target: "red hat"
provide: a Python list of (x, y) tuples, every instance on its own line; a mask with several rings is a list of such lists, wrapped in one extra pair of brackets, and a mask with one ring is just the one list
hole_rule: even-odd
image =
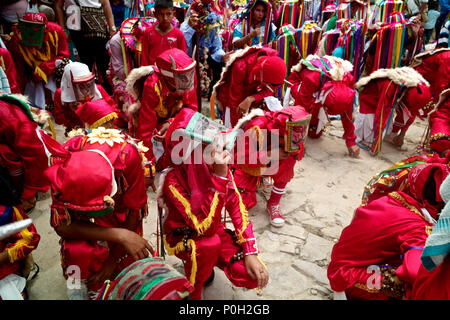
[(45, 24), (47, 24), (47, 19), (46, 15), (42, 13), (38, 13), (28, 12), (23, 15), (21, 19), (27, 21), (35, 22)]
[(289, 106), (277, 111), (273, 112), (274, 128), (278, 129), (281, 135), (285, 136), (285, 152), (295, 152), (300, 149), (300, 145), (304, 140), (307, 134), (309, 122), (311, 118), (311, 116), (303, 107), (299, 106)]
[(323, 92), (328, 92), (323, 103), (326, 108), (327, 113), (331, 115), (335, 115), (342, 114), (347, 111), (351, 112), (355, 97), (356, 91), (344, 83), (340, 81), (332, 81), (325, 83), (322, 89)]
[(78, 211), (85, 211), (97, 216), (103, 215), (112, 211), (113, 202), (112, 197), (118, 189), (114, 177), (114, 170), (109, 160), (104, 153), (99, 150), (92, 149), (72, 153), (66, 160), (52, 166), (45, 171), (45, 175), (55, 192), (55, 199), (66, 207)]
[(439, 189), (442, 183), (450, 172), (450, 166), (446, 164), (436, 163), (426, 163), (422, 164), (419, 164), (413, 167), (410, 172), (408, 176), (409, 188), (410, 194), (416, 199), (420, 201), (424, 200), (423, 192), (427, 186), (427, 182), (429, 178), (433, 175), (436, 188), (435, 192), (436, 196), (436, 201), (441, 202), (444, 200), (441, 197)]
[(402, 101), (406, 106), (412, 114), (412, 115), (417, 116), (422, 120), (433, 110), (434, 105), (433, 101), (433, 97), (429, 86), (425, 84), (419, 84), (418, 86), (409, 88), (403, 97)]
[(262, 69), (260, 69), (262, 73), (261, 80), (267, 83), (278, 86), (283, 85), (286, 77), (287, 71), (286, 63), (280, 57), (276, 56), (263, 56), (258, 59), (258, 66)]
[(75, 112), (82, 121), (87, 125), (89, 129), (94, 129), (102, 125), (107, 122), (119, 118), (113, 107), (103, 99), (98, 99), (96, 100), (88, 101), (77, 108)]
[(190, 71), (194, 69), (196, 62), (183, 51), (177, 48), (173, 48), (165, 51), (161, 54), (160, 54), (156, 60), (156, 65), (160, 71), (164, 76), (173, 78), (175, 73), (185, 73)]

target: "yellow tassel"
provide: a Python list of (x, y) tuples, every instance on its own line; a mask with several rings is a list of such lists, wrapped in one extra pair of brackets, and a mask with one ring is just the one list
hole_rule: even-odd
[(166, 118), (168, 114), (168, 110), (163, 106), (163, 101), (161, 94), (161, 90), (162, 86), (160, 82), (159, 82), (155, 84), (154, 89), (156, 93), (159, 98), (159, 102), (155, 109), (156, 113), (157, 113), (158, 117), (162, 118)]
[[(29, 245), (33, 238), (33, 234), (26, 228), (20, 231), (20, 233), (21, 239), (17, 241), (15, 245), (7, 250), (10, 262), (13, 263), (21, 258), (23, 258), (23, 248), (25, 247), (33, 249), (36, 247), (34, 246)], [(16, 221), (24, 220), (23, 219), (19, 210), (15, 207), (13, 207), (15, 215)], [(20, 252), (22, 254), (19, 256)]]
[(244, 231), (246, 230), (249, 224), (248, 212), (236, 185), (233, 175), (230, 173), (232, 181), (234, 188), (239, 200), (239, 207), (241, 215), (242, 221), (242, 225), (240, 231), (239, 229), (237, 233), (238, 243), (240, 244), (246, 241), (243, 236)]
[[(192, 266), (191, 271), (190, 280), (189, 280), (194, 287), (195, 283), (195, 279), (197, 270), (196, 251), (196, 245), (194, 240), (190, 239), (187, 241), (187, 245), (191, 252), (191, 256)], [(166, 236), (163, 236), (163, 239), (164, 245), (168, 253), (168, 255), (175, 255), (180, 252), (185, 251), (185, 247), (183, 241), (178, 242), (174, 247), (170, 247), (166, 239)]]
[(188, 217), (193, 223), (196, 230), (199, 235), (201, 235), (211, 226), (213, 217), (216, 212), (218, 201), (218, 193), (216, 192), (213, 199), (210, 212), (208, 216), (200, 223), (199, 222), (196, 216), (192, 214), (190, 204), (188, 200), (184, 198), (174, 186), (170, 184), (169, 188), (174, 196), (183, 206)]
[(35, 70), (35, 74), (36, 72), (42, 79), (46, 84), (48, 80), (47, 78), (47, 75), (41, 70), (39, 66), (36, 66)]

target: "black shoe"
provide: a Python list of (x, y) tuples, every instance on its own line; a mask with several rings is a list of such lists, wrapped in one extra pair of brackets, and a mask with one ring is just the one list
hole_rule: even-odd
[(213, 281), (215, 277), (215, 272), (216, 271), (212, 270), (211, 274), (207, 280), (205, 281), (204, 286), (209, 286)]

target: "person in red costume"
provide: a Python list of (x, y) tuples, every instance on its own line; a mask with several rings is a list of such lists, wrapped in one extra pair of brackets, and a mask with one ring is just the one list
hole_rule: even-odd
[(450, 218), (450, 209), (449, 205), (450, 197), (450, 179), (448, 176), (441, 185), (439, 192), (446, 204), (444, 208), (441, 212), (439, 218), (430, 235), (427, 239), (425, 245), (421, 258), (422, 262), (415, 282), (412, 289), (411, 300), (450, 300), (450, 257), (449, 253), (450, 243), (450, 232), (448, 227)]
[(295, 163), (303, 158), (304, 150), (303, 142), (306, 137), (310, 116), (301, 106), (288, 106), (278, 111), (264, 112), (260, 109), (256, 109), (247, 116), (241, 119), (237, 127), (244, 123), (243, 130), (245, 134), (238, 138), (233, 167), (236, 186), (241, 193), (245, 205), (248, 210), (256, 205), (256, 191), (262, 177), (271, 177), (273, 181), (273, 188), (267, 204), (267, 210), (270, 216), (270, 221), (273, 226), (280, 227), (284, 225), (285, 219), (281, 211), (280, 202), (288, 183), (294, 176)]
[(214, 102), (218, 104), (222, 120), (227, 127), (234, 127), (238, 121), (248, 110), (262, 106), (264, 98), (273, 96), (278, 88), (283, 85), (287, 72), (286, 64), (282, 59), (278, 57), (278, 52), (268, 47), (255, 47), (257, 46), (237, 51), (231, 55), (220, 79), (213, 88)]
[(87, 135), (74, 136), (64, 144), (67, 153), (61, 153), (53, 158), (55, 164), (46, 171), (46, 177), (52, 184), (51, 225), (61, 238), (61, 258), (64, 277), (68, 278), (68, 266), (79, 265), (81, 273), (81, 279), (91, 298), (95, 296), (105, 280), (112, 279), (124, 268), (135, 261), (149, 256), (148, 250), (153, 254), (153, 249), (143, 237), (143, 219), (147, 214), (147, 198), (143, 162), (143, 152), (134, 141), (118, 130), (99, 127)]
[(23, 96), (10, 95), (4, 94), (0, 96), (0, 164), (9, 171), (18, 188), (24, 210), (28, 212), (35, 206), (36, 200), (36, 194), (39, 192), (46, 192), (49, 188), (49, 184), (44, 181), (43, 174), (49, 163), (45, 142), (58, 143), (45, 133), (34, 119), (27, 101)]
[(172, 21), (174, 17), (174, 9), (172, 0), (155, 0), (155, 10), (154, 14), (158, 22), (157, 24), (145, 30), (142, 39), (142, 47), (141, 66), (154, 65), (158, 56), (168, 49), (176, 48), (184, 52), (187, 52), (187, 47), (183, 32), (172, 24)]
[(19, 78), (15, 64), (12, 57), (10, 53), (7, 49), (3, 48), (0, 48), (0, 66), (4, 71), (7, 77), (9, 83), (10, 91), (9, 93), (22, 93), (22, 90), (19, 83)]
[[(37, 232), (33, 223), (31, 225), (12, 235), (4, 239), (0, 239), (0, 300), (13, 300), (28, 299), (28, 295), (26, 287), (26, 279), (27, 275), (23, 274), (26, 270), (25, 265), (27, 257), (31, 257), (30, 253), (36, 249), (40, 241), (40, 236)], [(23, 220), (29, 219), (19, 202), (14, 205), (8, 205), (0, 204), (0, 227), (4, 226), (10, 223), (17, 222)]]
[(377, 199), (364, 206), (357, 207), (352, 222), (342, 231), (339, 241), (333, 247), (327, 273), (331, 288), (335, 293), (335, 297), (343, 296), (349, 299), (409, 299), (411, 295), (411, 289), (416, 279), (421, 263), (421, 254), (433, 226), (444, 204), (439, 192), (440, 186), (450, 172), (449, 164), (431, 163), (417, 164), (409, 173), (406, 186), (383, 197)]
[(156, 158), (153, 152), (153, 145), (160, 144), (161, 146), (166, 132), (176, 112), (180, 109), (183, 104), (188, 106), (194, 110), (198, 110), (195, 83), (195, 61), (184, 52), (178, 49), (170, 49), (163, 52), (156, 60), (156, 66), (146, 66), (134, 69), (126, 79), (127, 85), (127, 90), (136, 102), (129, 107), (130, 125), (130, 134), (134, 137), (143, 141), (143, 143), (148, 149), (146, 156), (149, 162), (149, 166), (156, 167), (156, 163), (159, 158)]
[(24, 15), (17, 26), (13, 26), (13, 34), (7, 46), (13, 57), (19, 75), (24, 75), (19, 80), (23, 89), (22, 92), (29, 97), (32, 104), (39, 108), (44, 109), (47, 102), (52, 101), (56, 86), (54, 81), (55, 61), (70, 57), (66, 36), (64, 31), (58, 24), (48, 21), (45, 15), (41, 13), (33, 13), (29, 12)]
[[(193, 143), (189, 138), (181, 141), (176, 136), (175, 130), (184, 129), (195, 112), (189, 108), (183, 107), (176, 115), (172, 124), (169, 128), (165, 139), (167, 154), (170, 154), (171, 165), (163, 174), (160, 180), (157, 194), (159, 207), (164, 208), (165, 213), (163, 217), (164, 243), (169, 255), (175, 255), (185, 261), (184, 266), (186, 276), (194, 287), (191, 297), (196, 300), (201, 299), (204, 284), (212, 275), (215, 265), (223, 270), (230, 281), (236, 286), (250, 289), (257, 288), (262, 288), (268, 283), (268, 271), (258, 256), (259, 251), (253, 231), (252, 224), (248, 217), (247, 211), (237, 190), (231, 190), (229, 186), (235, 182), (227, 165), (231, 159), (229, 152), (215, 141), (205, 149), (200, 145), (191, 152), (180, 154), (176, 151), (184, 142)], [(221, 211), (225, 205), (235, 230), (231, 231), (225, 227)], [(210, 156), (209, 162), (201, 155)], [(195, 156), (198, 151), (201, 157)]]
[(84, 123), (89, 130), (96, 129), (102, 127), (108, 129), (113, 129), (115, 125), (114, 124), (115, 119), (119, 119), (115, 109), (104, 99), (97, 99), (99, 100), (88, 101), (81, 105), (79, 105), (75, 112)]
[(450, 87), (450, 48), (437, 48), (433, 50), (421, 53), (415, 56), (411, 65), (418, 72), (429, 82), (434, 100), (437, 104), (440, 95), (442, 91)]
[(359, 149), (355, 142), (356, 137), (354, 132), (354, 128), (352, 116), (353, 110), (353, 104), (356, 92), (353, 88), (354, 80), (351, 72), (353, 68), (350, 62), (331, 56), (318, 57), (314, 55), (310, 55), (306, 59), (302, 59), (297, 65), (292, 68), (288, 80), (290, 87), (290, 94), (294, 101), (294, 105), (299, 105), (305, 108), (311, 115), (311, 119), (308, 131), (308, 136), (312, 138), (318, 138), (322, 135), (324, 126), (328, 121), (328, 115), (340, 115), (344, 132), (343, 136), (349, 153), (352, 157), (359, 157)]
[(355, 119), (355, 130), (357, 137), (356, 141), (362, 148), (367, 149), (374, 155), (378, 153), (385, 135), (388, 141), (399, 147), (403, 145), (405, 135), (409, 127), (418, 116), (422, 121), (434, 107), (433, 99), (429, 84), (417, 71), (409, 67), (401, 67), (393, 69), (379, 69), (368, 76), (362, 78), (355, 84), (355, 88), (359, 90), (359, 102), (360, 106), (359, 111)]
[(77, 114), (76, 109), (82, 104), (88, 101), (93, 101), (102, 99), (108, 103), (112, 109), (116, 110), (116, 106), (114, 101), (103, 88), (100, 84), (95, 84), (95, 75), (91, 72), (86, 64), (75, 62), (71, 62), (64, 67), (64, 72), (61, 81), (61, 87), (56, 90), (54, 98), (54, 106), (53, 115), (57, 124), (64, 125), (66, 129), (65, 134), (67, 135), (71, 130), (86, 127)]
[(430, 136), (428, 141), (429, 145), (432, 150), (441, 154), (446, 154), (450, 149), (450, 89), (445, 89), (441, 94), (434, 111), (430, 114), (429, 119)]

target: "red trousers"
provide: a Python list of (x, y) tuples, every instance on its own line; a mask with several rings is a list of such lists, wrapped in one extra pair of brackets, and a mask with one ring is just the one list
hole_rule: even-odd
[[(212, 236), (206, 237), (191, 237), (195, 242), (196, 258), (195, 265), (196, 263), (194, 290), (191, 294), (192, 299), (197, 300), (201, 300), (204, 283), (210, 276), (215, 266), (223, 270), (232, 284), (238, 287), (243, 287), (252, 289), (257, 287), (257, 280), (252, 279), (245, 269), (244, 259), (233, 262), (230, 261), (234, 254), (241, 250), (240, 246), (234, 242), (230, 234), (226, 232), (222, 224), (218, 229), (217, 233)], [(193, 268), (193, 262), (191, 258), (191, 252), (182, 251), (176, 254), (177, 257), (185, 261), (184, 267), (186, 277), (190, 279)]]
[[(239, 189), (242, 198), (245, 205), (248, 210), (255, 206), (257, 202), (256, 199), (256, 191), (258, 184), (259, 176), (253, 176), (244, 172), (241, 167), (237, 167), (234, 172), (234, 177), (236, 185)], [(294, 168), (297, 160), (293, 156), (289, 156), (288, 158), (280, 161), (278, 169), (276, 172), (271, 172), (263, 177), (272, 177), (274, 186), (277, 186), (283, 189), (289, 181), (294, 177)]]

